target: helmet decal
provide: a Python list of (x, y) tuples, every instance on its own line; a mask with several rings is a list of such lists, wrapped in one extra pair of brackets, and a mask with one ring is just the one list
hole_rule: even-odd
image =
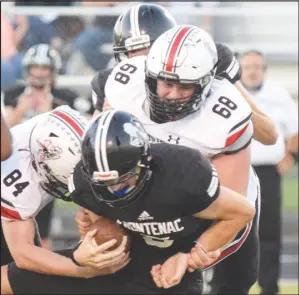
[(130, 144), (134, 146), (139, 147), (144, 146), (147, 139), (147, 137), (146, 133), (142, 130), (138, 128), (131, 123), (125, 123), (123, 127), (124, 127), (124, 131), (130, 136)]
[(39, 162), (43, 162), (47, 160), (55, 160), (60, 159), (60, 155), (62, 154), (62, 148), (56, 143), (52, 142), (52, 140), (50, 139), (46, 139), (42, 142), (38, 139), (37, 138), (37, 142), (40, 146), (40, 149), (38, 153), (38, 160)]

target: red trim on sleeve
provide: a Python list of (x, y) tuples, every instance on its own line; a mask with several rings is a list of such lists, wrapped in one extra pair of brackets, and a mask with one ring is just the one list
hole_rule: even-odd
[(225, 147), (227, 147), (234, 143), (245, 131), (249, 125), (249, 122), (246, 126), (234, 134), (228, 137), (225, 144)]
[(18, 211), (12, 210), (5, 207), (1, 205), (1, 216), (2, 216), (9, 219), (13, 219), (22, 220), (22, 219)]
[(248, 225), (247, 223), (247, 227), (243, 236), (236, 244), (234, 244), (223, 251), (220, 255), (217, 260), (214, 261), (211, 265), (207, 266), (204, 270), (210, 268), (218, 263), (238, 250), (243, 244), (247, 238), (251, 230), (252, 226), (252, 220)]

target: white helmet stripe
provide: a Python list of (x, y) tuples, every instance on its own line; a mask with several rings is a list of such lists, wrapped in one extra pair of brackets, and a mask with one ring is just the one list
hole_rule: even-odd
[[(112, 111), (108, 111), (101, 114), (100, 117), (98, 124), (97, 132), (95, 140), (95, 154), (97, 167), (99, 172), (105, 172), (109, 171), (109, 167), (107, 158), (106, 147), (106, 141), (107, 137), (108, 129), (109, 126), (113, 116), (116, 111), (114, 110), (110, 110)], [(104, 124), (106, 125), (104, 128)]]
[(98, 126), (96, 135), (95, 140), (95, 154), (96, 162), (98, 170), (98, 171), (103, 172), (104, 170), (102, 163), (102, 162), (100, 159), (100, 148), (99, 144), (101, 136), (103, 126), (102, 128), (102, 123), (106, 117), (105, 114), (101, 114), (100, 118), (98, 122)]
[(142, 4), (138, 4), (133, 7), (130, 12), (130, 21), (132, 32), (132, 37), (136, 37), (141, 35), (140, 33), (139, 22), (138, 17), (139, 19), (139, 9), (141, 5)]
[(102, 155), (102, 159), (104, 168), (106, 171), (110, 171), (107, 156), (107, 151), (106, 146), (107, 138), (108, 128), (110, 125), (110, 123), (116, 111), (117, 110), (112, 110), (114, 111), (109, 112), (109, 114), (107, 114), (107, 118), (105, 121), (106, 126), (108, 126), (108, 127), (103, 129), (101, 141), (101, 150), (100, 150)]

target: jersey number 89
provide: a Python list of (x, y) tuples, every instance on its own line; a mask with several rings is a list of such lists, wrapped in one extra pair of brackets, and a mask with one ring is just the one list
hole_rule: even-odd
[[(129, 82), (130, 78), (131, 77), (127, 74), (122, 72), (117, 72), (115, 75), (114, 79), (119, 82), (123, 84), (127, 84)], [(126, 63), (120, 67), (120, 71), (121, 70), (125, 72), (128, 72), (129, 74), (133, 74), (137, 69), (138, 68), (130, 64)]]

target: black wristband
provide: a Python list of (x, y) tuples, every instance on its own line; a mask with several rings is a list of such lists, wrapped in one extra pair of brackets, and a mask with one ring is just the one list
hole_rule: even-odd
[(81, 265), (76, 261), (74, 257), (74, 253), (76, 249), (76, 247), (72, 253), (71, 257), (70, 258), (73, 262), (74, 264), (78, 266), (83, 266)]

